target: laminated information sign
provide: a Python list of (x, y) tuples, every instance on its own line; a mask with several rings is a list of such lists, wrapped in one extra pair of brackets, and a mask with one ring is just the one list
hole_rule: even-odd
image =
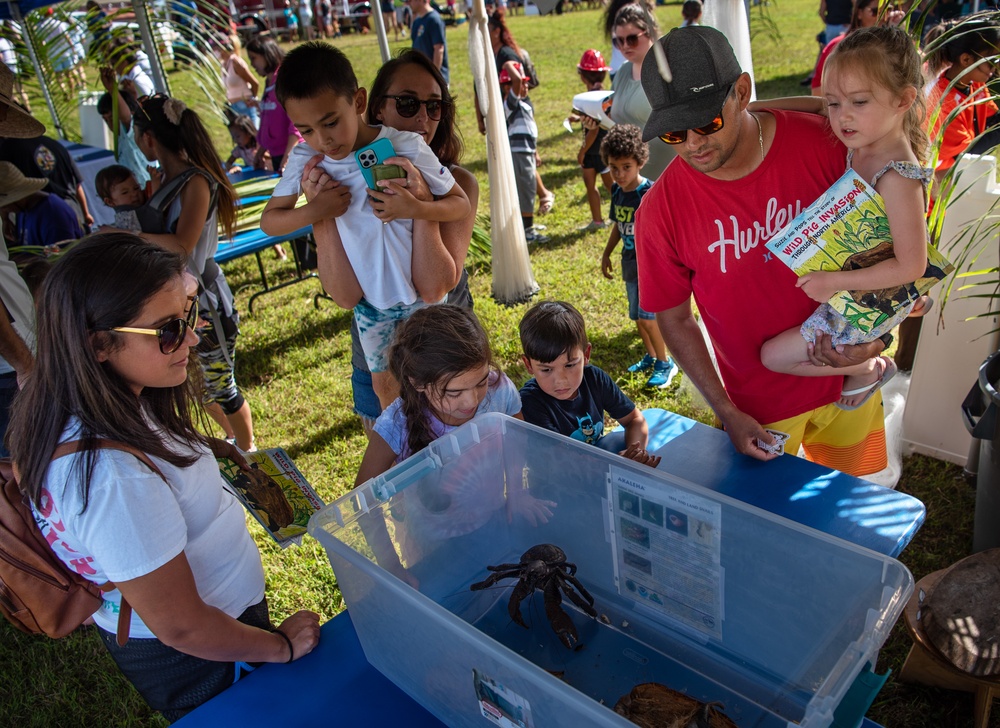
[(721, 504), (651, 478), (645, 478), (633, 471), (610, 466), (609, 505), (611, 521), (611, 540), (616, 563), (615, 583), (620, 594), (702, 634), (721, 639), (723, 578), (721, 566)]

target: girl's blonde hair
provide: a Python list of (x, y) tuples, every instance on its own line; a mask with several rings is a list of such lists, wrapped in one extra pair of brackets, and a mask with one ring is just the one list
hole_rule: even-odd
[(832, 73), (851, 70), (867, 77), (875, 84), (887, 90), (896, 96), (900, 96), (910, 87), (915, 88), (915, 100), (904, 116), (904, 129), (913, 151), (919, 161), (926, 162), (930, 144), (924, 126), (926, 108), (922, 90), (924, 81), (921, 69), (921, 59), (913, 39), (901, 28), (894, 26), (876, 26), (858, 30), (846, 35), (830, 56), (824, 68), (823, 83), (825, 87)]
[(242, 131), (247, 134), (250, 140), (249, 148), (257, 148), (257, 130), (253, 123), (252, 119), (248, 115), (240, 114), (232, 118), (228, 125), (228, 129), (232, 130), (234, 129)]

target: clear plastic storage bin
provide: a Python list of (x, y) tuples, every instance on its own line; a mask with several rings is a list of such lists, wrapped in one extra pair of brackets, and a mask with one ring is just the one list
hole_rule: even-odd
[[(484, 726), (484, 718), (503, 726), (631, 726), (611, 708), (637, 684), (655, 681), (705, 702), (718, 701), (740, 728), (794, 725), (824, 727), (832, 724), (833, 712), (866, 662), (873, 662), (913, 589), (912, 576), (899, 562), (652, 469), (502, 415), (487, 415), (462, 427), (315, 514), (308, 529), (324, 545), (369, 662), (450, 726)], [(579, 635), (573, 650), (566, 648), (547, 619), (543, 593), (536, 591), (518, 605), (527, 629), (513, 622), (508, 611), (515, 579), (501, 580), (495, 587), (472, 591), (470, 586), (489, 577), (488, 565), (517, 564), (525, 551), (541, 543), (561, 547), (584, 589), (593, 596), (598, 619), (590, 618), (563, 593), (562, 605)]]

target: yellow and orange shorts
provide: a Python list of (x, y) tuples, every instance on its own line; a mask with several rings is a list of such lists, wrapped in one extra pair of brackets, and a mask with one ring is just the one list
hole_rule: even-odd
[(807, 459), (857, 477), (877, 472), (887, 467), (887, 461), (884, 410), (881, 392), (877, 392), (863, 406), (855, 410), (843, 410), (831, 404), (811, 410), (802, 414), (764, 425), (765, 428), (776, 430), (790, 434), (789, 440), (785, 444), (785, 453), (796, 454), (801, 443)]

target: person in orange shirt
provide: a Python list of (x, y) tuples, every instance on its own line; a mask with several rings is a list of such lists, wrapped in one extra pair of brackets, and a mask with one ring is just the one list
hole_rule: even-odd
[(926, 87), (929, 135), (932, 141), (939, 143), (938, 160), (935, 172), (936, 181), (940, 181), (962, 153), (980, 148), (977, 143), (993, 123), (992, 117), (999, 111), (986, 84), (994, 74), (994, 68), (989, 58), (1000, 52), (1000, 28), (990, 22), (978, 20), (942, 24), (933, 28), (925, 46), (929, 49), (926, 60), (930, 72), (937, 77)]

